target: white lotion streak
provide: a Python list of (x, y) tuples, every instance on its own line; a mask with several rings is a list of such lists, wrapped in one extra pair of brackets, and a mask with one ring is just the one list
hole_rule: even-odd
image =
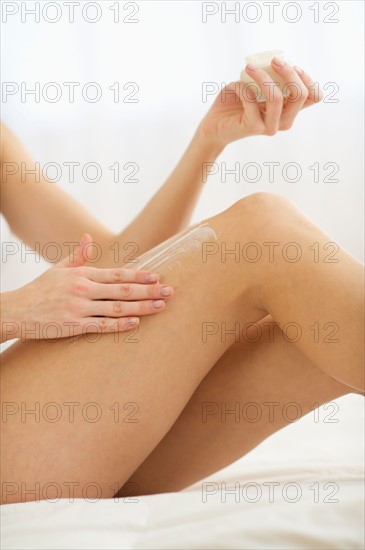
[(124, 267), (152, 271), (157, 271), (160, 266), (167, 266), (171, 270), (182, 267), (183, 258), (189, 255), (196, 256), (202, 249), (203, 243), (217, 241), (217, 236), (213, 229), (206, 223), (203, 223), (192, 227), (170, 238), (141, 256), (137, 262), (133, 262), (125, 265)]

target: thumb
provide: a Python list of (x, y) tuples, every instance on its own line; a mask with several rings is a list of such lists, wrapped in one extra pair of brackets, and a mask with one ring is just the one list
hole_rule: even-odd
[(79, 244), (71, 254), (67, 257), (58, 262), (57, 267), (79, 267), (85, 264), (88, 260), (88, 249), (92, 243), (92, 237), (86, 232), (82, 237)]

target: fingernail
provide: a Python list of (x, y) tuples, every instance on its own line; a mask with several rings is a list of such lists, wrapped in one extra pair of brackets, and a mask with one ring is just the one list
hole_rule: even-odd
[(283, 67), (285, 66), (285, 62), (278, 58), (279, 57), (274, 57), (272, 61), (273, 63), (279, 67)]
[(165, 286), (160, 289), (160, 294), (163, 296), (171, 296), (173, 292), (173, 289), (171, 287)]
[(254, 71), (255, 69), (255, 67), (253, 65), (249, 64), (247, 64), (245, 70)]
[(139, 324), (140, 320), (138, 317), (130, 317), (127, 322), (131, 324)]
[(156, 274), (151, 273), (147, 275), (147, 281), (150, 282), (157, 282), (159, 280), (159, 276)]
[(299, 68), (301, 67), (295, 66), (294, 67), (294, 68), (298, 74), (301, 74), (299, 75), (303, 74), (303, 69)]
[(165, 304), (166, 303), (162, 300), (156, 300), (152, 302), (152, 304), (155, 309), (159, 309), (163, 307)]

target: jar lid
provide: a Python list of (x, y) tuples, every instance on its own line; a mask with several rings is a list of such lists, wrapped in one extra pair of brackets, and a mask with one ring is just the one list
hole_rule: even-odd
[(247, 64), (251, 64), (257, 68), (261, 68), (267, 66), (271, 64), (271, 60), (275, 57), (282, 59), (284, 59), (284, 54), (283, 50), (273, 50), (261, 52), (247, 56), (245, 59)]

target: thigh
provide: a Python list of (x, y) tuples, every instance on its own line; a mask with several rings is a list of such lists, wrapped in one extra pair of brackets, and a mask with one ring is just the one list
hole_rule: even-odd
[(180, 490), (237, 460), (275, 432), (298, 420), (304, 415), (312, 413), (321, 405), (348, 393), (353, 390), (327, 375), (308, 360), (294, 344), (289, 341), (271, 317), (267, 316), (254, 326), (247, 329), (241, 326), (232, 331), (233, 326), (220, 326), (219, 331), (209, 339), (223, 338), (227, 329), (232, 330), (226, 337), (233, 343), (207, 375), (196, 390), (174, 425), (155, 449), (131, 477), (121, 490), (119, 496), (141, 495)]
[[(202, 240), (209, 241), (213, 234), (205, 227), (202, 231), (178, 237), (142, 258), (137, 267), (148, 265), (158, 269), (162, 277), (175, 287), (175, 296), (163, 313), (155, 317), (144, 318), (136, 334), (98, 334), (95, 342), (90, 341), (91, 336), (57, 341), (18, 342), (4, 352), (1, 371), (3, 411), (2, 434), (2, 503), (58, 497), (83, 497), (88, 487), (103, 498), (111, 497), (145, 459), (172, 426), (202, 379), (231, 344), (217, 340), (206, 344), (202, 337), (202, 325), (206, 320), (213, 321), (224, 315), (227, 320), (255, 321), (264, 315), (256, 306), (250, 283), (219, 261), (207, 263), (202, 262)], [(224, 214), (213, 219), (210, 224), (217, 232), (213, 240), (224, 237), (225, 225)]]

